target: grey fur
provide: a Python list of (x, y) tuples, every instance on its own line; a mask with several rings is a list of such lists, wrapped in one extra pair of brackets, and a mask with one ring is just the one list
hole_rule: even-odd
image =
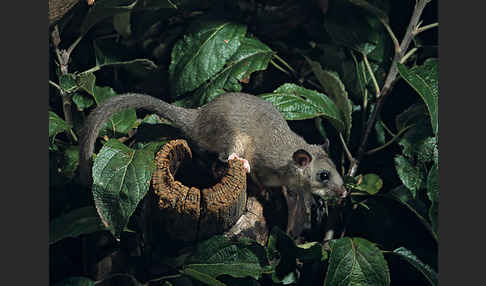
[[(280, 113), (271, 103), (252, 95), (243, 93), (227, 93), (219, 96), (207, 104), (197, 109), (188, 109), (175, 106), (150, 96), (141, 94), (125, 94), (108, 99), (105, 103), (95, 109), (87, 118), (86, 125), (81, 135), (80, 169), (82, 178), (89, 178), (90, 160), (93, 154), (94, 144), (102, 125), (111, 115), (128, 108), (141, 108), (154, 112), (163, 118), (171, 122), (174, 127), (179, 128), (190, 141), (196, 144), (199, 149), (219, 154), (219, 158), (225, 159), (233, 152), (249, 161), (252, 175), (265, 187), (287, 186), (292, 189), (304, 189), (322, 197), (333, 196), (343, 197), (347, 194), (344, 189), (342, 179), (328, 155), (321, 146), (308, 144), (302, 137), (291, 131), (287, 123)], [(311, 155), (312, 159), (307, 167), (298, 167), (293, 160), (293, 154), (298, 150), (304, 150)], [(331, 174), (330, 180), (323, 184), (317, 180), (317, 173), (323, 169), (328, 170)]]

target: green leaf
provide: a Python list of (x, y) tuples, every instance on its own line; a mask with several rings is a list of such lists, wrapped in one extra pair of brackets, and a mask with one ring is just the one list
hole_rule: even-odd
[(260, 97), (272, 103), (283, 115), (286, 120), (300, 120), (313, 118), (321, 116), (329, 120), (338, 131), (343, 132), (344, 130), (344, 124), (338, 109), (334, 103), (325, 95), (316, 91), (303, 88), (294, 84), (288, 83), (281, 86), (272, 93), (259, 95)]
[(59, 76), (59, 86), (67, 93), (74, 92), (78, 87), (76, 83), (76, 76), (73, 74), (63, 74)]
[(437, 138), (435, 137), (428, 137), (418, 146), (417, 157), (418, 160), (423, 163), (426, 163), (438, 160), (438, 153)]
[(85, 277), (69, 277), (54, 285), (57, 286), (93, 286), (96, 284), (95, 281)]
[(106, 230), (101, 221), (94, 207), (89, 206), (77, 209), (59, 217), (55, 218), (50, 222), (49, 237), (49, 244), (53, 244), (63, 239), (70, 237), (77, 237), (81, 235), (93, 233), (98, 231), (102, 231)]
[(88, 73), (81, 73), (77, 75), (76, 80), (77, 85), (83, 90), (89, 94), (92, 95), (94, 94), (94, 91), (96, 79), (95, 75), (91, 72), (86, 72)]
[(329, 241), (331, 250), (329, 260), (329, 266), (323, 286), (338, 285), (384, 285), (388, 286), (390, 283), (390, 277), (387, 263), (383, 256), (381, 251), (372, 243), (367, 240), (360, 238), (349, 238), (347, 237), (336, 240)]
[(206, 285), (215, 286), (225, 286), (227, 285), (221, 282), (209, 275), (202, 272), (200, 272), (191, 268), (186, 268), (180, 271), (181, 273), (190, 277)]
[(65, 131), (68, 131), (71, 127), (62, 119), (55, 113), (51, 111), (49, 111), (49, 137), (52, 137), (56, 135)]
[(363, 191), (364, 191), (372, 195), (376, 194), (382, 187), (383, 186), (383, 182), (379, 176), (375, 174), (367, 174), (363, 176), (361, 175), (358, 179), (358, 184), (357, 184), (352, 187), (358, 190)]
[(199, 99), (199, 104), (202, 105), (210, 101), (222, 93), (240, 91), (242, 87), (241, 86), (240, 81), (247, 80), (253, 72), (266, 69), (274, 53), (269, 47), (258, 40), (253, 38), (246, 38), (241, 39), (241, 44), (237, 51), (228, 61), (225, 67), (207, 83), (200, 88), (196, 94)]
[(438, 228), (438, 211), (439, 197), (438, 174), (438, 165), (435, 163), (429, 172), (427, 180), (427, 195), (430, 201), (431, 201), (431, 205), (429, 209), (429, 218), (431, 222), (433, 229), (437, 234)]
[(91, 98), (84, 95), (80, 93), (75, 93), (72, 98), (72, 99), (76, 106), (78, 111), (82, 111), (87, 108), (91, 107), (94, 103), (94, 100)]
[(398, 174), (402, 182), (408, 189), (412, 191), (412, 195), (415, 199), (417, 192), (421, 187), (425, 180), (425, 177), (423, 168), (419, 166), (413, 165), (411, 161), (402, 155), (399, 155), (394, 158), (395, 163), (395, 167)]
[(306, 57), (306, 59), (324, 91), (333, 101), (336, 105), (336, 106), (340, 111), (345, 127), (344, 137), (347, 143), (349, 138), (351, 130), (352, 120), (352, 106), (350, 101), (348, 98), (348, 94), (345, 87), (337, 73), (331, 71), (323, 70), (319, 62), (312, 61)]
[(409, 69), (404, 64), (398, 64), (398, 71), (408, 84), (412, 86), (421, 97), (427, 106), (434, 134), (437, 134), (438, 128), (438, 59), (434, 58), (428, 58), (422, 66), (416, 66)]
[[(129, 109), (117, 113), (110, 117), (100, 130), (100, 136), (106, 135), (109, 131), (110, 136), (117, 133), (126, 134), (133, 128), (136, 121), (136, 113), (134, 109)], [(93, 96), (97, 105), (101, 105), (103, 102), (109, 98), (117, 95), (111, 87), (101, 87), (95, 86), (93, 92)]]
[(395, 249), (392, 253), (399, 256), (400, 257), (406, 261), (421, 273), (431, 285), (435, 286), (438, 285), (438, 276), (436, 272), (428, 265), (425, 264), (409, 250), (403, 247), (402, 247)]
[(102, 148), (94, 160), (93, 169), (93, 183), (92, 190), (96, 208), (104, 224), (117, 238), (127, 224), (129, 219), (135, 210), (138, 204), (148, 191), (153, 170), (154, 170), (154, 153), (152, 148), (146, 148), (139, 150), (134, 150), (129, 148), (116, 140), (110, 139)]
[(197, 88), (212, 77), (222, 69), (227, 61), (236, 53), (246, 32), (246, 26), (230, 22), (218, 21), (206, 21), (193, 26), (199, 28), (195, 31), (185, 36), (175, 44), (171, 54), (171, 63), (169, 67), (169, 79), (171, 83), (171, 88), (172, 94), (178, 97)]
[(248, 276), (258, 280), (263, 271), (258, 258), (247, 245), (240, 243), (233, 243), (223, 236), (215, 236), (197, 245), (196, 251), (193, 256), (189, 257), (186, 263), (184, 270), (191, 269), (214, 278), (224, 274), (237, 278), (242, 278)]
[(95, 53), (96, 63), (95, 69), (100, 69), (107, 66), (120, 66), (124, 67), (129, 71), (137, 73), (146, 73), (152, 71), (158, 67), (153, 61), (143, 58), (133, 58), (136, 56), (130, 51), (129, 51), (113, 41), (104, 41), (100, 40), (94, 42), (93, 45)]
[(81, 35), (83, 35), (89, 31), (89, 29), (99, 22), (109, 17), (125, 12), (130, 11), (134, 8), (137, 3), (137, 0), (106, 0), (102, 1), (96, 1), (95, 5), (90, 8), (80, 28)]

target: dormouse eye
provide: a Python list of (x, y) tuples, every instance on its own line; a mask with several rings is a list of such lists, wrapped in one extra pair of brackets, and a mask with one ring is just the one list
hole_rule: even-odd
[(330, 177), (330, 172), (326, 170), (321, 170), (321, 171), (317, 173), (317, 180), (321, 182), (328, 181)]

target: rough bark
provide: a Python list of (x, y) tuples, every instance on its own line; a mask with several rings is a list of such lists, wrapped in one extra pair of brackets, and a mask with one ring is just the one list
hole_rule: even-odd
[(49, 0), (48, 4), (49, 6), (48, 15), (49, 13), (49, 26), (51, 26), (57, 22), (59, 20), (72, 8), (79, 2), (82, 0)]

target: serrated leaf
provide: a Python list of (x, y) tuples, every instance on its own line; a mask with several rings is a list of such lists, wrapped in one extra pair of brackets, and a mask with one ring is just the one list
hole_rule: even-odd
[(83, 90), (93, 96), (96, 79), (95, 75), (91, 72), (86, 72), (88, 73), (81, 73), (77, 75), (76, 80), (77, 85)]
[(63, 119), (58, 116), (55, 112), (49, 111), (49, 137), (52, 137), (56, 135), (65, 131), (67, 131), (71, 128)]
[(231, 58), (237, 51), (246, 32), (246, 26), (230, 22), (218, 21), (207, 21), (209, 22), (198, 23), (198, 30), (185, 36), (175, 44), (171, 54), (171, 63), (169, 67), (169, 79), (171, 83), (171, 90), (173, 95), (177, 97), (196, 89), (220, 71), (224, 66), (227, 60)]
[(401, 247), (394, 250), (393, 253), (397, 255), (406, 261), (410, 264), (422, 274), (430, 284), (430, 285), (434, 286), (438, 285), (438, 276), (437, 274), (429, 265), (425, 264), (416, 256), (409, 250), (403, 247)]
[(422, 66), (416, 66), (409, 69), (404, 64), (398, 64), (398, 71), (408, 84), (412, 86), (421, 97), (427, 106), (434, 134), (437, 134), (438, 128), (438, 60), (434, 58), (428, 58)]
[[(112, 135), (118, 133), (122, 134), (126, 134), (133, 128), (136, 121), (136, 114), (135, 109), (129, 109), (117, 113), (110, 117), (100, 130), (100, 136), (106, 135), (108, 131)], [(101, 87), (95, 86), (93, 92), (93, 96), (97, 105), (101, 105), (103, 102), (109, 98), (117, 95), (111, 87)]]
[(306, 59), (324, 91), (333, 101), (336, 105), (340, 112), (342, 120), (343, 120), (345, 127), (344, 137), (347, 143), (349, 139), (351, 129), (352, 119), (352, 106), (350, 101), (348, 98), (348, 94), (345, 87), (340, 78), (338, 74), (334, 72), (322, 69), (320, 63), (311, 60), (306, 57)]
[(326, 95), (313, 90), (306, 89), (294, 84), (288, 83), (281, 86), (272, 93), (264, 94), (260, 95), (260, 97), (272, 103), (282, 114), (286, 120), (300, 120), (313, 118), (321, 116), (329, 120), (338, 131), (343, 132), (344, 130), (344, 123), (337, 107)]
[(91, 98), (80, 93), (76, 93), (72, 96), (72, 100), (75, 104), (78, 111), (82, 111), (87, 108), (91, 107), (94, 103), (94, 100)]
[(56, 283), (55, 286), (93, 286), (97, 283), (96, 282), (88, 278), (84, 277), (70, 277), (65, 279), (60, 282)]
[(426, 220), (427, 214), (426, 205), (418, 198), (412, 197), (411, 191), (402, 185), (387, 193), (384, 197), (391, 199), (401, 204), (414, 213), (419, 220), (425, 227), (436, 241), (438, 240), (437, 233), (433, 229), (431, 225), (427, 219)]
[(99, 22), (109, 17), (125, 12), (130, 11), (134, 8), (137, 3), (137, 0), (106, 0), (102, 1), (96, 1), (94, 5), (90, 8), (86, 16), (81, 25), (80, 30), (81, 35), (83, 35), (89, 31), (89, 29)]
[(372, 243), (362, 238), (349, 238), (345, 237), (337, 240), (333, 240), (329, 243), (331, 250), (329, 260), (329, 266), (323, 286), (340, 285), (384, 285), (388, 286), (390, 283), (390, 277), (387, 263), (383, 256), (381, 251)]
[(438, 174), (438, 165), (435, 163), (429, 172), (427, 180), (427, 195), (431, 203), (428, 215), (434, 230), (437, 234), (438, 226), (438, 211), (439, 197)]
[(185, 269), (191, 269), (210, 276), (214, 278), (224, 274), (229, 275), (233, 277), (240, 278), (249, 276), (255, 279), (259, 279), (263, 271), (258, 258), (246, 245), (238, 243), (233, 243), (223, 236), (215, 236), (199, 244), (193, 256), (189, 257), (186, 263)]
[(415, 198), (417, 192), (420, 188), (425, 180), (424, 173), (423, 169), (419, 166), (413, 165), (410, 160), (403, 156), (400, 155), (395, 157), (394, 162), (395, 160), (395, 167), (400, 179), (405, 186), (412, 192), (412, 196)]
[(76, 81), (76, 76), (73, 74), (61, 74), (59, 77), (59, 86), (67, 93), (74, 92), (78, 87)]
[(106, 230), (101, 221), (94, 207), (89, 206), (77, 209), (54, 219), (50, 221), (49, 238), (49, 244), (53, 244), (63, 239), (70, 237), (77, 237), (84, 234), (89, 234), (94, 232)]
[(261, 70), (265, 70), (274, 53), (269, 47), (258, 40), (253, 38), (246, 38), (241, 39), (241, 44), (237, 51), (228, 61), (225, 67), (216, 75), (210, 79), (208, 83), (201, 87), (196, 94), (196, 97), (199, 98), (199, 104), (202, 105), (210, 101), (219, 95), (225, 92), (231, 92), (240, 91), (242, 87), (241, 88), (240, 80), (248, 79), (251, 73)]
[(151, 176), (154, 169), (154, 152), (150, 148), (146, 149), (136, 150), (131, 149), (116, 140), (110, 139), (102, 148), (95, 158), (92, 170), (93, 176), (93, 183), (92, 190), (96, 208), (104, 224), (117, 238), (127, 224), (129, 219), (135, 210), (138, 204), (148, 191), (150, 184)]
[(363, 176), (362, 176), (358, 179), (358, 183), (354, 186), (352, 187), (358, 190), (364, 191), (372, 195), (376, 194), (382, 187), (383, 186), (383, 182), (379, 176), (375, 174), (367, 174)]
[(437, 138), (435, 137), (429, 137), (424, 140), (422, 144), (418, 146), (417, 159), (421, 162), (426, 163), (430, 162), (435, 161), (436, 154), (438, 157), (438, 153)]

